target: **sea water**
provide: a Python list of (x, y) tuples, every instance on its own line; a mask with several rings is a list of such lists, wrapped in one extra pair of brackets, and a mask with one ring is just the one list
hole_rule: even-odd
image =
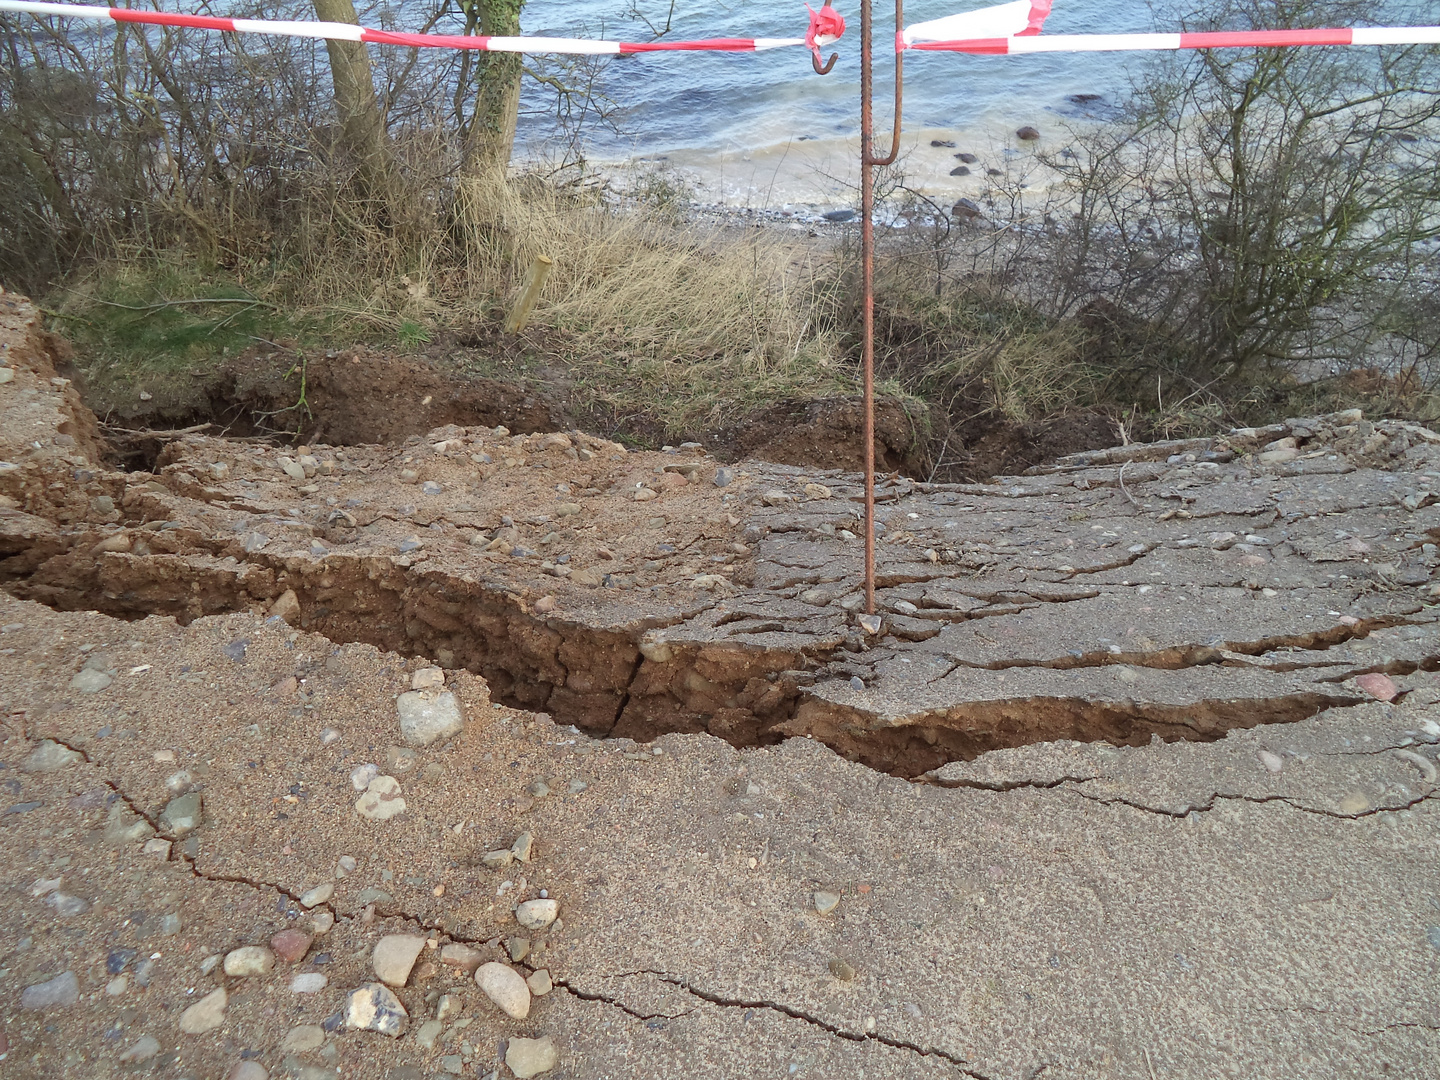
[[(816, 76), (804, 47), (755, 54), (660, 53), (605, 62), (594, 86), (616, 105), (611, 126), (593, 124), (583, 137), (589, 160), (606, 164), (634, 163), (673, 170), (694, 186), (704, 201), (753, 207), (849, 205), (853, 201), (859, 124), (859, 4), (841, 2), (836, 9), (848, 20), (845, 38), (831, 50), (841, 56), (830, 76)], [(1126, 99), (1135, 65), (1149, 61), (1144, 54), (1105, 53), (992, 56), (909, 52), (905, 61), (903, 153), (906, 183), (940, 196), (962, 195), (984, 183), (987, 169), (1006, 166), (1037, 148), (1059, 150), (1068, 130), (1112, 117)], [(528, 0), (522, 15), (523, 33), (645, 41), (654, 37), (639, 11), (656, 29), (666, 26), (670, 0)], [(809, 22), (803, 1), (676, 0), (666, 38), (802, 37)], [(1147, 0), (1058, 0), (1044, 30), (1051, 33), (1144, 32), (1156, 26)], [(876, 116), (879, 147), (888, 146), (893, 101), (894, 7), (881, 1), (875, 4)], [(519, 136), (520, 153), (534, 157), (553, 156), (558, 150), (552, 92), (530, 81)], [(967, 0), (910, 0), (905, 21), (912, 24), (984, 5)], [(977, 155), (968, 178), (951, 177), (959, 152)], [(1013, 133), (1024, 125), (1041, 131), (1040, 144), (1020, 143)]]

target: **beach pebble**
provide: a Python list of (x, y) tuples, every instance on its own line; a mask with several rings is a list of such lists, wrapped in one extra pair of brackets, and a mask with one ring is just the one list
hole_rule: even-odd
[(158, 1054), (161, 1048), (157, 1039), (148, 1035), (140, 1038), (117, 1057), (121, 1063), (136, 1063), (146, 1061)]
[(87, 668), (77, 673), (69, 682), (71, 688), (85, 694), (93, 694), (98, 693), (110, 685), (113, 680), (110, 675), (102, 671)]
[(532, 995), (536, 997), (543, 997), (553, 990), (553, 982), (547, 969), (541, 969), (532, 973), (526, 980), (527, 985)]
[(362, 1030), (372, 1030), (390, 1037), (400, 1037), (408, 1027), (409, 1017), (402, 1003), (389, 988), (379, 983), (367, 983), (350, 992), (347, 996), (343, 1009), (344, 1023), (348, 1028)]
[(406, 811), (406, 803), (401, 794), (400, 784), (393, 776), (381, 775), (371, 780), (364, 795), (355, 804), (355, 811), (363, 818), (370, 820), (385, 821)]
[(1357, 686), (1376, 699), (1385, 702), (1392, 702), (1400, 693), (1399, 688), (1389, 676), (1382, 673), (1370, 673), (1357, 676), (1355, 682)]
[(55, 772), (83, 758), (79, 752), (47, 739), (39, 743), (21, 763), (20, 768), (22, 772), (36, 774), (46, 774)]
[(529, 930), (540, 930), (549, 926), (557, 918), (559, 910), (559, 902), (553, 899), (537, 899), (524, 902), (518, 905), (515, 913), (516, 921)]
[(523, 962), (530, 952), (532, 943), (528, 937), (518, 935), (507, 939), (505, 943), (505, 948), (512, 962), (517, 963)]
[(310, 924), (313, 931), (316, 935), (324, 935), (332, 929), (335, 923), (334, 914), (328, 911), (320, 911), (312, 914), (310, 918)]
[(463, 728), (463, 719), (457, 701), (452, 692), (444, 691), (440, 693), (412, 691), (399, 696), (397, 702), (400, 730), (405, 742), (413, 746), (426, 746), (459, 733)]
[(392, 986), (405, 986), (415, 962), (425, 945), (426, 938), (418, 935), (404, 934), (394, 934), (382, 937), (376, 945), (372, 957), (372, 969), (381, 981)]
[(442, 995), (436, 1003), (435, 1019), (444, 1022), (459, 1016), (463, 1012), (464, 1006), (463, 998), (459, 994), (448, 993)]
[(306, 909), (310, 909), (327, 902), (333, 898), (336, 889), (332, 882), (326, 882), (310, 889), (303, 893), (299, 900), (300, 905)]
[(284, 1053), (297, 1053), (310, 1051), (318, 1048), (324, 1044), (325, 1038), (325, 1031), (320, 1025), (298, 1025), (290, 1030), (280, 1044), (280, 1050)]
[(505, 1058), (505, 1063), (515, 1076), (524, 1080), (549, 1071), (555, 1067), (558, 1062), (558, 1052), (552, 1039), (547, 1036), (539, 1039), (513, 1038), (508, 1041)]
[(1346, 815), (1358, 815), (1372, 808), (1372, 804), (1366, 795), (1359, 791), (1352, 791), (1337, 801), (1337, 808), (1340, 813)]
[(820, 915), (828, 914), (836, 908), (840, 902), (840, 896), (834, 893), (825, 891), (816, 891), (813, 895), (815, 909)]
[(440, 954), (440, 960), (443, 965), (457, 968), (464, 971), (468, 975), (472, 974), (480, 965), (483, 959), (482, 953), (468, 946), (458, 943), (449, 943), (442, 947)]
[(202, 797), (199, 792), (190, 792), (169, 801), (159, 816), (160, 831), (169, 833), (178, 838), (183, 837), (194, 831), (201, 824), (203, 808)]
[(180, 1017), (179, 1026), (182, 1033), (189, 1034), (203, 1034), (214, 1030), (223, 1025), (225, 1012), (228, 1002), (228, 995), (225, 987), (220, 987), (186, 1009)]
[(490, 1000), (513, 1019), (524, 1019), (528, 1016), (530, 1005), (530, 992), (524, 979), (509, 966), (496, 962), (482, 964), (476, 971), (474, 977), (477, 984)]
[(73, 971), (67, 971), (49, 980), (26, 987), (21, 993), (20, 1002), (21, 1008), (27, 1010), (36, 1010), (73, 1005), (78, 1000), (79, 992), (78, 978)]
[(309, 994), (316, 993), (326, 988), (328, 984), (328, 976), (318, 972), (307, 972), (296, 975), (291, 981), (290, 990), (295, 994)]
[(250, 977), (268, 974), (273, 970), (276, 958), (274, 953), (267, 948), (256, 946), (244, 946), (231, 951), (224, 958), (223, 968), (225, 975), (233, 977)]
[(1031, 126), (1023, 126), (1015, 132), (1017, 139), (1024, 141), (1034, 141), (1040, 138), (1040, 132), (1035, 128)]
[(297, 963), (306, 955), (312, 940), (311, 935), (297, 929), (289, 929), (278, 932), (270, 940), (270, 946), (277, 958), (289, 964)]

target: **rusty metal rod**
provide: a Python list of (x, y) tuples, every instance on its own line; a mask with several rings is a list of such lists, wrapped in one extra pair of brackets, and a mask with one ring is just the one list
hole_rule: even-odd
[[(872, 101), (873, 73), (871, 0), (861, 0), (861, 112), (862, 258), (863, 299), (862, 328), (865, 496), (865, 601), (867, 614), (875, 615), (875, 583), (876, 569), (875, 536), (874, 299), (874, 167), (891, 165), (897, 158), (900, 144), (903, 86), (903, 53), (896, 51), (894, 129), (889, 155), (877, 158), (873, 153), (874, 131)], [(896, 0), (896, 33), (903, 29), (903, 0)]]

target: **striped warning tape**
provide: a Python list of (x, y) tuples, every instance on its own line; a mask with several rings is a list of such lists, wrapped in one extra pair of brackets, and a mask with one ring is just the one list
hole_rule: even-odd
[(0, 0), (0, 10), (47, 16), (70, 17), (126, 23), (363, 42), (376, 44), (538, 54), (615, 55), (684, 51), (751, 52), (794, 46), (823, 47), (840, 39), (845, 23), (827, 6), (811, 14), (811, 33), (793, 38), (723, 38), (689, 41), (661, 41), (634, 43), (572, 38), (423, 34), (386, 31), (345, 23), (240, 19), (134, 9), (14, 0)]
[(1243, 47), (1260, 47), (1440, 44), (1440, 26), (1345, 28), (1178, 33), (1020, 35), (1001, 37), (981, 37), (958, 40), (907, 40), (907, 30), (897, 34), (896, 51), (932, 51), (990, 55), (1067, 52), (1136, 51), (1157, 51)]

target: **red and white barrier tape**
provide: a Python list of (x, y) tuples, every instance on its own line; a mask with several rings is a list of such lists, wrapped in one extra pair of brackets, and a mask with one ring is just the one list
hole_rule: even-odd
[(422, 34), (385, 31), (345, 23), (238, 19), (134, 9), (12, 0), (0, 0), (0, 11), (24, 12), (40, 16), (72, 17), (128, 23), (350, 41), (416, 47), (429, 47), (501, 52), (589, 55), (629, 55), (654, 52), (699, 51), (749, 52), (796, 46), (817, 50), (838, 40), (844, 31), (844, 21), (827, 4), (819, 12), (811, 11), (810, 30), (804, 38), (724, 38), (690, 41), (659, 41), (635, 43), (569, 38)]
[(1018, 0), (908, 27), (897, 34), (897, 51), (935, 51), (998, 55), (1055, 52), (1147, 51), (1249, 47), (1420, 44), (1440, 43), (1440, 26), (1271, 30), (1227, 32), (1047, 35), (1040, 33), (1053, 0)]

